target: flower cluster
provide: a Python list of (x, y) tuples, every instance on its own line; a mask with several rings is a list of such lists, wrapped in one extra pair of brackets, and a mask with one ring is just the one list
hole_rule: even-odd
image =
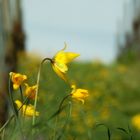
[(24, 81), (27, 80), (27, 76), (25, 75), (23, 75), (19, 73), (10, 72), (10, 74), (9, 74), (11, 78), (11, 80), (13, 83), (13, 89), (17, 90)]
[[(28, 82), (27, 84), (27, 76), (19, 73), (10, 72), (10, 78), (13, 84), (13, 89), (16, 90), (20, 88), (21, 95), (21, 99), (23, 101), (18, 100), (15, 101), (17, 108), (23, 115), (24, 116), (31, 116), (36, 117), (34, 116), (39, 116), (39, 112), (37, 111), (36, 110), (37, 98), (38, 94), (39, 80), (41, 66), (40, 68), (38, 74), (38, 79), (36, 84), (32, 86), (29, 86)], [(41, 63), (41, 65), (43, 64), (45, 60), (49, 60), (55, 73), (62, 79), (66, 82), (68, 81), (66, 74), (68, 70), (68, 64), (74, 60), (75, 58), (79, 56), (79, 54), (72, 52), (65, 52), (66, 46), (67, 46), (66, 43), (64, 49), (61, 50), (56, 53), (52, 59), (50, 58), (45, 58)], [(72, 89), (71, 93), (67, 96), (82, 102), (83, 104), (85, 99), (85, 98), (89, 96), (88, 90), (83, 89), (79, 88), (76, 88), (76, 85), (71, 85), (70, 83), (70, 85)], [(29, 104), (30, 99), (31, 100), (34, 100), (34, 105)], [(22, 86), (26, 87), (25, 88), (24, 92), (22, 94)], [(26, 102), (24, 104), (25, 98), (26, 97), (28, 101), (28, 105)]]
[(30, 104), (28, 105), (23, 105), (22, 107), (22, 102), (18, 100), (16, 100), (15, 103), (16, 104), (18, 109), (23, 108), (21, 110), (23, 115), (29, 116), (33, 116), (35, 114), (37, 116), (39, 116), (39, 112), (37, 111), (35, 111), (34, 106)]
[[(23, 95), (29, 99), (30, 99), (34, 100), (35, 98), (36, 91), (37, 87), (37, 85), (31, 86), (30, 86), (26, 83), (24, 82), (27, 80), (27, 76), (25, 75), (23, 75), (19, 73), (10, 72), (10, 76), (11, 80), (13, 83), (13, 89), (16, 90), (20, 88), (21, 88), (21, 87), (24, 83), (25, 87), (25, 90), (23, 94)], [(23, 111), (21, 111), (23, 115), (28, 116), (33, 116), (34, 114), (35, 111), (35, 115), (38, 116), (39, 114), (40, 113), (36, 112), (33, 106), (34, 105), (29, 104), (31, 105), (24, 105), (21, 101), (17, 100), (16, 99), (15, 104), (16, 104), (18, 109), (22, 108), (20, 109)]]

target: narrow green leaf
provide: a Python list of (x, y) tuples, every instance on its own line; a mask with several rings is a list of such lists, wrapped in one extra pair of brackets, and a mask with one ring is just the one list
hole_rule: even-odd
[(111, 138), (111, 134), (109, 128), (108, 129), (108, 140), (112, 139)]
[(117, 129), (122, 131), (127, 134), (130, 134), (127, 132), (128, 131), (123, 128), (118, 127)]
[(101, 123), (102, 124), (97, 124), (96, 127), (103, 126), (107, 128), (107, 130), (108, 140), (111, 140), (111, 134), (110, 130), (106, 125)]

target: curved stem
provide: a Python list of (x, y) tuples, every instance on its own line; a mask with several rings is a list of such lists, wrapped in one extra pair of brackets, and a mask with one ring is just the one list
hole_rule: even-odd
[(109, 127), (102, 123), (101, 124), (97, 124), (96, 127), (96, 128), (100, 126), (104, 126), (107, 130), (108, 140), (111, 140), (111, 133)]
[(49, 60), (52, 64), (53, 60), (49, 58), (44, 58), (41, 62), (39, 68), (37, 76), (37, 87), (35, 96), (34, 107), (35, 111), (34, 112), (32, 123), (33, 127), (35, 125), (35, 121), (36, 115), (35, 115), (37, 104), (38, 94), (39, 86), (40, 76), (41, 72), (41, 68), (44, 62), (48, 60)]
[(59, 109), (60, 111), (64, 102), (68, 97), (72, 95), (73, 94), (68, 94), (70, 95), (65, 96), (60, 103), (58, 111)]
[(5, 123), (0, 129), (0, 134), (4, 129), (10, 122), (15, 116), (14, 113)]
[(50, 118), (49, 116), (48, 122), (50, 120), (58, 114), (59, 114), (62, 108), (62, 106), (64, 102), (68, 97), (72, 95), (73, 94), (68, 94), (70, 95), (65, 96), (60, 103), (58, 110), (52, 115), (51, 116)]
[[(25, 116), (26, 110), (27, 109), (27, 105), (26, 105), (25, 109), (23, 113), (23, 116)], [(27, 104), (29, 104), (30, 100), (28, 97), (26, 104)]]
[[(11, 115), (11, 116), (0, 129), (0, 134), (3, 130), (10, 122), (15, 116), (15, 114)], [(26, 97), (26, 98), (21, 106), (17, 111), (18, 112), (19, 112), (28, 99), (28, 97)]]

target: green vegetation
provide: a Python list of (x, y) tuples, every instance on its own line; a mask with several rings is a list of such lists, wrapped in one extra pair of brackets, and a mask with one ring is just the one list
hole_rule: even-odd
[[(56, 140), (60, 139), (65, 140), (109, 140), (109, 133), (111, 136), (110, 140), (126, 140), (131, 139), (131, 135), (133, 140), (139, 140), (140, 138), (139, 130), (132, 123), (132, 119), (136, 114), (140, 113), (140, 77), (139, 73), (140, 69), (140, 65), (139, 62), (132, 63), (127, 65), (118, 63), (110, 65), (105, 65), (99, 62), (89, 63), (76, 62), (71, 64), (69, 68), (68, 76), (71, 80), (70, 82), (77, 85), (77, 87), (88, 89), (90, 96), (86, 99), (84, 104), (76, 100), (69, 99), (65, 101), (63, 105), (64, 107), (58, 114), (51, 119), (49, 119), (58, 109), (59, 105), (63, 98), (71, 92), (71, 87), (58, 77), (54, 72), (51, 67), (49, 63), (45, 63), (42, 68), (40, 80), (39, 95), (37, 109), (40, 113), (40, 117), (37, 117), (37, 122), (35, 127), (31, 128), (32, 119), (30, 117), (24, 118), (23, 122), (21, 121), (22, 130), (24, 134), (24, 139)], [(19, 72), (27, 75), (30, 83), (32, 85), (36, 83), (36, 79), (39, 63), (39, 61), (34, 61), (34, 59), (28, 58), (24, 58), (24, 62), (22, 58), (20, 62)], [(14, 127), (14, 121), (12, 121), (5, 130), (5, 139), (20, 139), (21, 135), (20, 134), (19, 127)], [(12, 93), (15, 94), (18, 96), (18, 93)], [(35, 129), (33, 134), (32, 129)], [(138, 126), (140, 123), (138, 120)]]

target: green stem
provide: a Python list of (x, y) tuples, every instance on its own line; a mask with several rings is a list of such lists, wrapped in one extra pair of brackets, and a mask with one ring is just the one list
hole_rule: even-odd
[[(3, 130), (10, 122), (15, 116), (15, 114), (11, 115), (11, 116), (0, 129), (0, 134)], [(28, 98), (27, 96), (23, 103), (21, 107), (16, 111), (19, 112), (28, 99)]]
[(55, 140), (56, 132), (57, 125), (58, 119), (58, 117), (56, 117), (54, 127), (52, 140)]
[(100, 124), (98, 124), (94, 127), (96, 128), (100, 126), (104, 126), (107, 130), (108, 140), (111, 140), (111, 133), (109, 127), (102, 123)]
[(21, 84), (20, 86), (20, 90), (21, 100), (23, 103), (24, 97), (23, 99), (23, 94)]
[(3, 129), (2, 133), (1, 140), (4, 140), (5, 134), (5, 129)]
[(33, 116), (32, 124), (34, 127), (35, 123), (36, 115), (35, 115), (37, 104), (38, 94), (39, 86), (40, 76), (41, 72), (41, 68), (43, 64), (46, 60), (50, 61), (52, 64), (53, 60), (49, 58), (44, 58), (46, 59), (43, 59), (39, 67), (37, 78), (37, 87), (35, 96), (34, 107), (35, 110)]
[[(27, 105), (26, 106), (26, 107), (23, 113), (23, 117), (25, 115), (27, 107)], [(25, 104), (29, 104), (30, 100), (28, 97), (27, 102), (27, 103)]]
[(23, 136), (23, 134), (21, 126), (20, 121), (18, 118), (18, 112), (14, 104), (14, 101), (13, 96), (11, 90), (11, 79), (10, 81), (11, 77), (10, 76), (9, 81), (9, 94), (11, 102), (12, 107), (16, 120), (17, 123), (20, 130), (21, 136), (22, 138)]
[(63, 108), (62, 107), (62, 106), (64, 102), (68, 97), (72, 95), (73, 94), (68, 94), (70, 95), (65, 96), (60, 103), (58, 110), (52, 115), (51, 116), (50, 118), (49, 116), (48, 122), (50, 120), (58, 114), (60, 113)]
[(10, 81), (11, 76), (9, 79), (9, 93), (10, 101), (13, 111), (13, 112), (16, 117), (17, 120), (18, 118), (17, 111), (14, 104), (14, 101), (11, 90), (11, 79)]
[(68, 114), (65, 122), (60, 133), (61, 134), (59, 134), (57, 139), (61, 139), (61, 138), (64, 134), (67, 127), (68, 122), (71, 116), (72, 109), (72, 105), (70, 101), (69, 104), (69, 113)]
[(58, 111), (59, 109), (60, 111), (64, 102), (68, 97), (72, 95), (73, 94), (68, 94), (68, 95), (64, 97), (60, 103)]
[(4, 129), (10, 122), (15, 116), (14, 113), (5, 123), (0, 129), (0, 134)]

